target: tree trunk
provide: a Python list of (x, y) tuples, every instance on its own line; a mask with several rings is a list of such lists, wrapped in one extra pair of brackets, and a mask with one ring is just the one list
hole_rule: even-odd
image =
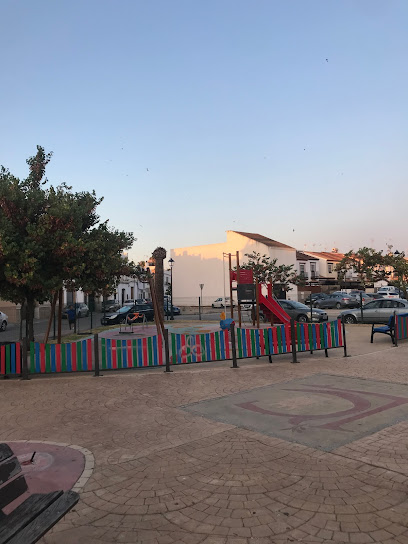
[(152, 255), (154, 259), (155, 263), (155, 280), (154, 284), (155, 288), (158, 305), (158, 309), (160, 313), (161, 320), (164, 320), (164, 266), (163, 262), (167, 254), (165, 248), (156, 248)]
[(19, 339), (22, 340), (23, 338), (23, 316), (24, 314), (26, 301), (25, 300), (21, 303), (20, 314), (20, 328)]
[(34, 342), (34, 312), (35, 302), (34, 298), (30, 297), (27, 297), (27, 301), (26, 322), (26, 331), (27, 337), (29, 342)]

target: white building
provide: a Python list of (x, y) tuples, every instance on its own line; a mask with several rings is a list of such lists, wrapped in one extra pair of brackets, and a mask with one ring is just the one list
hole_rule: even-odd
[[(293, 265), (296, 271), (296, 249), (287, 245), (258, 234), (233, 231), (227, 231), (227, 241), (216, 244), (176, 248), (171, 250), (171, 257), (174, 261), (173, 272), (173, 303), (180, 306), (198, 305), (200, 293), (200, 284), (204, 284), (203, 291), (203, 305), (211, 305), (215, 299), (224, 295), (224, 284), (226, 296), (229, 296), (228, 268), (228, 254), (232, 253), (232, 266), (236, 265), (235, 255), (238, 250), (241, 265), (248, 260), (245, 254), (256, 252), (277, 260), (277, 264)], [(292, 285), (293, 289), (287, 295), (292, 299), (297, 300), (297, 287)]]

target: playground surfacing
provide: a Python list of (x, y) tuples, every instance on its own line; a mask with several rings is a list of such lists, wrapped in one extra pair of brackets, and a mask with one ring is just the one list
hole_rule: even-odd
[(367, 379), (361, 379), (323, 374), (318, 374), (302, 379), (297, 379), (190, 405), (184, 406), (184, 410), (224, 423), (229, 424), (327, 451), (332, 450), (378, 431), (383, 428), (408, 419), (408, 385), (393, 384)]

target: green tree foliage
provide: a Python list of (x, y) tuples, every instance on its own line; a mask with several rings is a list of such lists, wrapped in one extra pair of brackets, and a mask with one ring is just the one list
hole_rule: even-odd
[(388, 266), (392, 267), (394, 274), (395, 279), (391, 282), (394, 286), (400, 289), (405, 298), (407, 298), (408, 292), (408, 262), (405, 257), (405, 252), (396, 253), (396, 254), (392, 252), (392, 246), (389, 246), (389, 253), (386, 257), (386, 261)]
[(95, 192), (72, 192), (71, 188), (65, 185), (45, 187), (47, 182), (44, 178), (46, 167), (52, 155), (38, 145), (36, 155), (28, 159), (29, 173), (27, 179), (21, 180), (14, 176), (4, 167), (0, 167), (0, 298), (17, 303), (27, 303), (27, 335), (31, 341), (33, 336), (34, 301), (43, 302), (66, 283), (94, 292), (99, 292), (103, 286), (115, 281), (122, 273), (130, 272), (136, 274), (137, 270), (132, 263), (125, 263), (121, 252), (133, 244), (133, 235), (109, 229), (106, 224), (99, 225), (99, 218), (95, 210), (102, 200), (97, 198)]
[(352, 250), (345, 254), (342, 260), (337, 264), (336, 269), (338, 273), (338, 278), (343, 280), (348, 270), (353, 270), (357, 273), (359, 281), (364, 287), (368, 284), (386, 279), (390, 276), (390, 271), (386, 269), (388, 262), (387, 256), (383, 255), (383, 251), (377, 251), (372, 248), (364, 247), (356, 251)]
[(287, 292), (291, 290), (290, 284), (294, 284), (301, 285), (304, 280), (294, 272), (294, 265), (277, 265), (277, 259), (272, 259), (266, 255), (262, 255), (256, 252), (253, 252), (244, 256), (248, 258), (246, 263), (241, 266), (242, 269), (249, 269), (253, 271), (254, 281), (256, 280), (260, 283), (271, 283), (274, 285), (280, 285), (281, 288)]

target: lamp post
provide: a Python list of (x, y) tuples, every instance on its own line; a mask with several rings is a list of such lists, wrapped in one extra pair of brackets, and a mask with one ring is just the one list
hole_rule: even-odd
[(201, 310), (203, 303), (202, 293), (204, 285), (203, 283), (199, 284), (199, 285), (201, 292), (199, 308), (199, 318), (201, 321)]
[(168, 260), (170, 267), (170, 277), (171, 295), (171, 299), (170, 320), (174, 320), (173, 309), (173, 287), (172, 274), (173, 266), (175, 261), (171, 258)]
[[(398, 290), (398, 295), (400, 298), (400, 279), (398, 270), (397, 271)], [(394, 252), (394, 256), (397, 258), (402, 254), (397, 250)]]

